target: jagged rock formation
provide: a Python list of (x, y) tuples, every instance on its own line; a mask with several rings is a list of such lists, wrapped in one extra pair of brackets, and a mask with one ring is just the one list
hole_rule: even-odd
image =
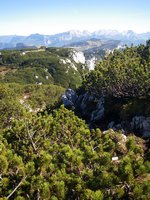
[(67, 107), (72, 107), (72, 109), (75, 105), (75, 103), (78, 97), (74, 90), (70, 89), (69, 89), (64, 93), (66, 94), (62, 95), (62, 101), (66, 108)]
[(98, 99), (91, 95), (87, 92), (78, 96), (72, 89), (68, 89), (64, 95), (62, 96), (62, 100), (63, 104), (67, 107), (70, 107), (79, 111), (82, 117), (83, 117), (87, 119), (91, 122), (95, 122), (100, 120), (104, 115), (104, 98), (100, 98)]
[(98, 99), (93, 96), (87, 92), (78, 96), (72, 89), (68, 89), (64, 95), (62, 96), (62, 100), (63, 104), (67, 107), (69, 107), (76, 110), (76, 111), (80, 113), (81, 117), (85, 118), (86, 119), (90, 122), (96, 122), (102, 119), (104, 115), (104, 98), (100, 98)]
[[(97, 98), (89, 93), (87, 92), (82, 93), (84, 94), (77, 95), (77, 94), (74, 90), (70, 89), (68, 89), (62, 97), (62, 101), (65, 106), (75, 110), (76, 113), (86, 120), (88, 124), (92, 125), (96, 123), (97, 126), (101, 124), (101, 122), (105, 117), (105, 107), (104, 102), (105, 104), (105, 100), (103, 97)], [(107, 121), (105, 125), (105, 129), (112, 129), (116, 131), (122, 130), (125, 133), (132, 133), (132, 132), (143, 137), (144, 138), (149, 138), (150, 136), (150, 117), (139, 116), (135, 116), (130, 120), (132, 121), (125, 121), (123, 120), (119, 122), (121, 123), (117, 123), (114, 121), (109, 121), (109, 118)]]

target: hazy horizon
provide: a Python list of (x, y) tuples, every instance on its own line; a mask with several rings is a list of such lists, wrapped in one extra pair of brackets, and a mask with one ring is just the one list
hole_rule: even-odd
[(46, 34), (38, 32), (35, 32), (31, 33), (24, 35), (26, 34), (6, 34), (0, 35), (1, 36), (25, 36), (26, 37), (27, 36), (39, 34), (40, 35), (50, 35), (48, 36), (53, 35), (55, 35), (68, 32), (75, 31), (86, 32), (93, 33), (99, 31), (116, 31), (120, 33), (127, 32), (128, 31), (132, 31), (137, 34), (149, 33), (150, 31), (144, 32), (137, 32), (133, 30), (126, 30), (120, 31), (116, 29), (101, 29), (93, 31), (86, 30), (82, 30), (72, 29), (73, 30), (68, 30), (60, 32), (58, 32), (50, 34)]
[(64, 32), (71, 30), (77, 30), (81, 31), (86, 30), (90, 32), (101, 30), (114, 30), (121, 31), (131, 30), (138, 33), (150, 32), (150, 22), (149, 24), (150, 14), (149, 10), (150, 6), (150, 0), (128, 0), (124, 1), (116, 0), (105, 0), (105, 2), (101, 0), (78, 0), (74, 1), (64, 0), (63, 1), (59, 0), (29, 0), (21, 0), (23, 1), (15, 0), (10, 1), (8, 0), (1, 0), (0, 25), (0, 35), (22, 35), (26, 36), (28, 35), (37, 33), (47, 35), (51, 35)]

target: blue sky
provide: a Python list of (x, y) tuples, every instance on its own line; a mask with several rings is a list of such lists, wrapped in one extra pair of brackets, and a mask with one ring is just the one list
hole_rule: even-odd
[(116, 29), (120, 31), (127, 30), (133, 30), (136, 32), (145, 32), (150, 31), (150, 0), (0, 0), (0, 35), (9, 35), (13, 34), (22, 35), (28, 35), (34, 33), (49, 34), (53, 34), (70, 30), (74, 29), (81, 30), (87, 30), (91, 31), (103, 29)]

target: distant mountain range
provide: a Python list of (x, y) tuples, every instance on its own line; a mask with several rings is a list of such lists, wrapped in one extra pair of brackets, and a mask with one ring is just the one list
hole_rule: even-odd
[(28, 36), (19, 36), (15, 35), (5, 36), (0, 36), (0, 49), (16, 48), (37, 46), (60, 47), (85, 40), (92, 39), (92, 38), (104, 40), (119, 40), (121, 45), (125, 44), (130, 45), (131, 43), (136, 44), (145, 43), (146, 40), (150, 39), (150, 32), (138, 34), (130, 30), (122, 32), (121, 32), (114, 30), (101, 30), (93, 32), (83, 31), (72, 30), (67, 32), (52, 35), (32, 34)]

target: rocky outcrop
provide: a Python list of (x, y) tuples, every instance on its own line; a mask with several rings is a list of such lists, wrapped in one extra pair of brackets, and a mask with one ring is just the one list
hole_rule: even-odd
[(68, 89), (62, 97), (62, 101), (63, 103), (66, 107), (70, 107), (75, 109), (79, 111), (81, 116), (85, 117), (87, 119), (92, 122), (98, 121), (103, 118), (104, 114), (104, 98), (100, 98), (98, 99), (93, 96), (87, 92), (83, 94), (78, 96), (72, 89)]
[(103, 118), (104, 114), (104, 99), (102, 96), (99, 100), (98, 98), (98, 101), (96, 105), (96, 109), (91, 113), (91, 121), (93, 122), (94, 121), (98, 121)]
[(85, 58), (84, 53), (80, 51), (76, 51), (74, 50), (72, 54), (72, 57), (73, 59), (76, 63), (80, 63), (85, 64)]
[(109, 123), (108, 124), (107, 128), (110, 129), (110, 128), (114, 130), (114, 131), (123, 130), (121, 131), (126, 132), (125, 129), (124, 125), (123, 124), (125, 123), (122, 122), (118, 124), (114, 124), (116, 123), (113, 121), (112, 121)]
[(92, 95), (87, 92), (82, 95), (80, 95), (76, 103), (76, 107), (81, 113), (81, 115), (88, 119), (91, 122), (96, 122), (102, 119), (104, 115), (104, 98), (100, 98), (98, 99)]
[(95, 57), (90, 58), (92, 59), (87, 59), (86, 62), (87, 68), (90, 70), (94, 70), (95, 68), (97, 58)]
[[(138, 116), (134, 116), (131, 121), (119, 121), (119, 123), (116, 122), (119, 120), (115, 119), (112, 121), (108, 122), (109, 119), (105, 120), (105, 116), (104, 115), (105, 111), (104, 102), (105, 102), (103, 97), (97, 98), (89, 93), (85, 92), (79, 95), (73, 90), (72, 89), (68, 89), (62, 97), (62, 101), (66, 108), (67, 107), (68, 107), (72, 109), (84, 119), (85, 119), (90, 126), (93, 126), (95, 123), (98, 127), (101, 123), (103, 119), (105, 121), (104, 130), (111, 129), (115, 131), (123, 130), (121, 131), (126, 134), (128, 133), (132, 133), (132, 132), (143, 137), (144, 138), (150, 138), (150, 117)], [(101, 125), (100, 128), (102, 128)]]
[(67, 89), (64, 95), (62, 95), (62, 99), (61, 97), (63, 103), (65, 107), (68, 107), (75, 108), (75, 104), (78, 97), (78, 96), (75, 92), (75, 91), (71, 89)]
[(150, 137), (150, 117), (147, 117), (147, 118), (143, 116), (136, 116), (134, 117), (133, 117), (131, 122), (130, 124), (131, 130), (138, 132), (144, 137), (146, 138)]
[(123, 132), (133, 132), (143, 137), (144, 138), (150, 138), (150, 117), (138, 116), (134, 116), (131, 121), (128, 122), (128, 126), (127, 127), (127, 122), (121, 121), (121, 123), (119, 124), (115, 124), (115, 122), (113, 121), (110, 122), (107, 127), (108, 129), (110, 128), (116, 131), (119, 130), (123, 130)]

